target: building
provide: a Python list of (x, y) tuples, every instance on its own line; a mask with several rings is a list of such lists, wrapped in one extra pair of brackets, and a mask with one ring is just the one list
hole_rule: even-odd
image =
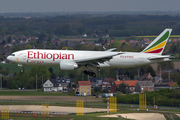
[(159, 91), (161, 89), (170, 88), (170, 85), (167, 83), (154, 83), (154, 92), (155, 90)]
[(59, 90), (59, 91), (64, 92), (68, 92), (68, 86), (70, 83), (70, 78), (68, 77), (63, 77), (61, 78), (57, 78), (57, 82), (59, 87), (58, 86)]
[(109, 36), (108, 32), (107, 34), (103, 34), (102, 37), (103, 38), (108, 38)]
[(179, 84), (178, 86), (177, 82), (168, 82), (168, 83), (172, 89), (174, 89), (179, 88)]
[(91, 95), (91, 83), (88, 81), (78, 81), (78, 86), (75, 90), (75, 94), (78, 95), (82, 96)]
[(57, 91), (55, 92), (59, 91), (59, 87), (57, 82), (56, 79), (48, 79), (43, 85), (43, 91), (48, 92), (53, 91)]
[(125, 81), (123, 80), (121, 81), (116, 81), (112, 84), (111, 91), (113, 93), (115, 93), (119, 87), (120, 84), (124, 83), (130, 86), (129, 87), (129, 88), (131, 92), (134, 92), (136, 83), (139, 81), (137, 80), (129, 80)]
[(103, 83), (103, 80), (106, 78), (101, 77), (103, 78), (90, 78), (90, 82), (92, 86), (92, 87), (96, 87)]
[(43, 85), (43, 90), (45, 91), (49, 91), (64, 92), (68, 92), (68, 87), (69, 87), (73, 85), (75, 81), (74, 78), (64, 77), (60, 77), (62, 78), (57, 77), (56, 79), (48, 79)]
[(152, 81), (138, 81), (135, 86), (135, 92), (142, 93), (146, 92), (144, 91), (150, 91), (148, 92), (154, 91), (154, 85)]
[(153, 80), (153, 78), (150, 73), (145, 73), (144, 75), (139, 77), (138, 80), (141, 81), (149, 81)]

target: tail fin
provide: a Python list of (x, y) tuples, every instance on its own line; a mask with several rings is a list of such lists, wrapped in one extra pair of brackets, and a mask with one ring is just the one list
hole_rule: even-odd
[(155, 40), (148, 45), (142, 52), (145, 53), (152, 53), (160, 55), (162, 54), (164, 49), (166, 45), (172, 30), (173, 29), (166, 29), (156, 38), (155, 39)]

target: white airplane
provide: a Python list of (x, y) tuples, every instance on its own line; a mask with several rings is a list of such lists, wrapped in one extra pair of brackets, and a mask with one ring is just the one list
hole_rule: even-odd
[(21, 68), (22, 70), (22, 65), (43, 65), (45, 66), (50, 65), (59, 66), (60, 70), (73, 70), (82, 66), (86, 66), (88, 70), (84, 70), (84, 74), (91, 76), (96, 77), (96, 74), (92, 71), (92, 67), (94, 66), (98, 68), (104, 67), (123, 68), (135, 67), (158, 62), (170, 61), (170, 55), (162, 55), (164, 49), (166, 45), (172, 30), (173, 29), (165, 29), (162, 33), (141, 52), (111, 52), (117, 48), (115, 48), (104, 51), (92, 51), (62, 50), (58, 50), (36, 49), (31, 49), (18, 51), (13, 53), (6, 58), (10, 61), (17, 63)]

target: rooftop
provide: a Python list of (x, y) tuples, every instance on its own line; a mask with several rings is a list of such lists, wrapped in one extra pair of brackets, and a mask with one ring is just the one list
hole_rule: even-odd
[(92, 84), (88, 81), (78, 81), (78, 85), (81, 86), (88, 86)]

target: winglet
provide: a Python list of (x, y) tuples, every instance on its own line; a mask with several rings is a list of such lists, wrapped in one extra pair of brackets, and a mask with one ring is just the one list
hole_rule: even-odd
[(156, 54), (161, 55), (166, 45), (170, 35), (172, 31), (172, 29), (166, 29), (156, 38), (155, 39), (155, 40), (148, 45), (142, 52), (145, 53), (152, 53)]

